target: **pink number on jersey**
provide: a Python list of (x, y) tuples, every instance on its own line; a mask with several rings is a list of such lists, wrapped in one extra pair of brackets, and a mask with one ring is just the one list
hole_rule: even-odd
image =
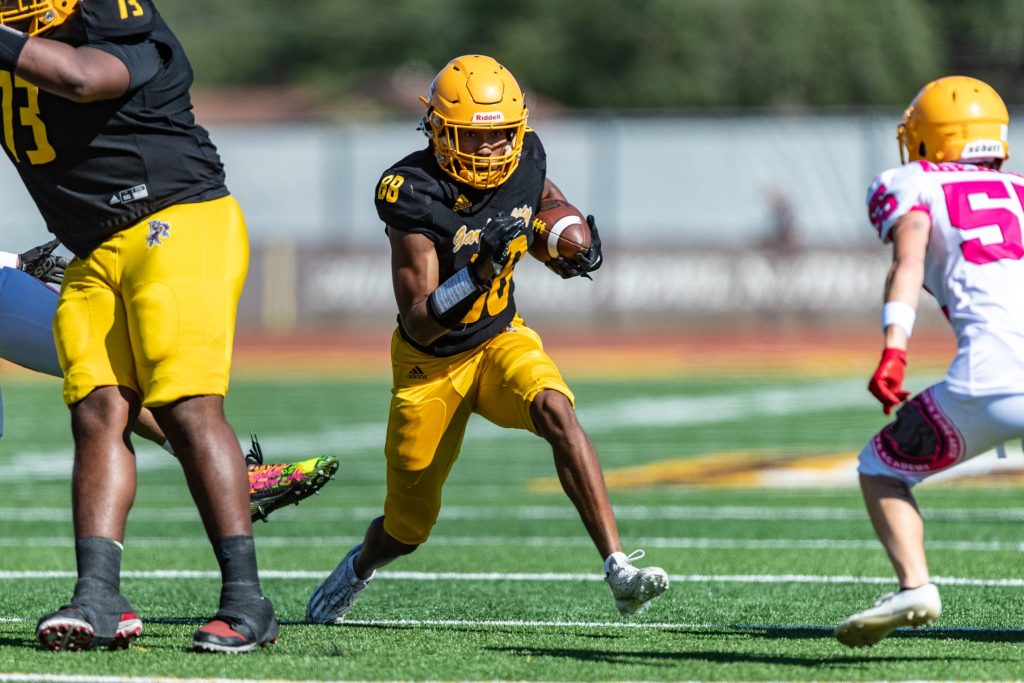
[(876, 228), (880, 233), (884, 222), (893, 212), (899, 204), (893, 195), (889, 194), (885, 184), (880, 183), (870, 200), (868, 206), (869, 219)]
[[(953, 227), (964, 230), (996, 225), (1000, 230), (1003, 241), (995, 244), (983, 244), (979, 238), (964, 241), (960, 246), (966, 261), (977, 264), (985, 264), (1004, 259), (1018, 260), (1024, 257), (1024, 248), (1018, 215), (1009, 209), (997, 207), (984, 209), (972, 209), (969, 199), (970, 195), (983, 195), (992, 199), (1005, 199), (1011, 197), (1004, 182), (999, 180), (957, 182), (943, 185), (949, 217)], [(1024, 190), (1011, 182), (1014, 188), (1019, 205), (1024, 212)]]

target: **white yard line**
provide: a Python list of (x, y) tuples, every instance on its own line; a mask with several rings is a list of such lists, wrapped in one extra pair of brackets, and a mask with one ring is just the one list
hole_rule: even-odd
[[(515, 572), (447, 572), (379, 571), (377, 575), (380, 579), (430, 582), (437, 581), (474, 581), (555, 582), (575, 581), (598, 582), (605, 580), (601, 573)], [(697, 583), (787, 583), (810, 584), (892, 584), (894, 580), (891, 576), (881, 577), (861, 577), (849, 575), (771, 574), (739, 574), (735, 575), (695, 574), (686, 575), (676, 574), (669, 577), (672, 582)], [(220, 579), (220, 571), (180, 570), (151, 570), (147, 571), (122, 571), (122, 578), (145, 580), (167, 580)], [(933, 582), (940, 585), (995, 587), (1023, 587), (1023, 578), (996, 578), (990, 579), (935, 576)], [(26, 580), (76, 577), (75, 572), (64, 570), (28, 570), (24, 571), (0, 571), (0, 580)], [(325, 571), (289, 570), (264, 570), (259, 572), (261, 579), (319, 580), (324, 577)]]
[[(616, 517), (620, 520), (742, 520), (862, 521), (868, 519), (863, 508), (837, 508), (821, 506), (757, 506), (663, 505), (635, 506), (614, 506)], [(455, 505), (442, 508), (440, 520), (578, 520), (578, 512), (568, 502), (564, 505), (512, 506), (488, 505)], [(997, 508), (957, 508), (922, 510), (924, 519), (934, 521), (1024, 521), (1024, 507), (1001, 507)], [(0, 508), (0, 522), (35, 522), (50, 521), (71, 523), (70, 509), (61, 507)], [(341, 507), (337, 508), (307, 508), (302, 511), (302, 521), (336, 521), (340, 519), (354, 519), (368, 521), (381, 514), (380, 507)], [(195, 508), (182, 507), (140, 508), (131, 511), (130, 518), (136, 520), (169, 522), (200, 521)]]
[[(345, 626), (447, 626), (460, 627), (469, 626), (547, 628), (581, 628), (634, 630), (701, 629), (723, 629), (777, 631), (818, 631), (829, 634), (834, 630), (834, 626), (805, 625), (741, 624), (681, 622), (592, 621), (490, 620), (451, 619), (346, 619)], [(1011, 628), (958, 626), (954, 627), (930, 627), (929, 632), (984, 633), (1019, 633), (1020, 629)], [(155, 618), (146, 621), (157, 623), (199, 622), (199, 619), (169, 619)], [(27, 618), (7, 618), (2, 621), (19, 622), (32, 621)], [(303, 623), (284, 621), (283, 625), (303, 625)], [(6, 680), (2, 677), (8, 674), (0, 674), (0, 681)], [(195, 679), (205, 681), (218, 679)], [(159, 681), (180, 679), (164, 679)]]
[[(636, 537), (631, 544), (647, 548), (753, 550), (764, 549), (787, 550), (879, 550), (882, 546), (875, 540), (803, 539), (754, 539), (679, 537)], [(530, 536), (526, 537), (504, 536), (457, 536), (433, 535), (428, 543), (432, 546), (473, 547), (481, 546), (542, 547), (566, 547), (591, 548), (592, 542), (582, 535), (573, 537)], [(343, 550), (362, 540), (362, 536), (262, 536), (257, 531), (256, 542), (262, 548), (292, 548), (335, 547)], [(975, 552), (1024, 552), (1024, 542), (999, 541), (928, 540), (928, 550)], [(132, 537), (125, 543), (128, 548), (205, 548), (210, 544), (204, 537)], [(69, 536), (53, 537), (0, 538), (0, 548), (74, 548), (74, 539)]]

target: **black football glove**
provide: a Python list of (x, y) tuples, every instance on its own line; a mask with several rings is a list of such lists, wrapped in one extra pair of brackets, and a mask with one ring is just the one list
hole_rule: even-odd
[(521, 235), (526, 234), (527, 226), (525, 219), (502, 214), (490, 219), (481, 232), (479, 258), (491, 257), (495, 276), (501, 272), (508, 263), (511, 256), (510, 246), (513, 241)]
[(21, 270), (46, 283), (60, 284), (63, 278), (65, 270), (69, 262), (66, 258), (52, 253), (60, 244), (59, 240), (55, 239), (42, 245), (33, 248), (19, 255)]
[(586, 219), (591, 233), (591, 245), (586, 253), (578, 252), (571, 260), (561, 256), (549, 260), (544, 265), (564, 279), (580, 276), (590, 279), (589, 273), (599, 268), (603, 262), (600, 237), (593, 215), (588, 215)]

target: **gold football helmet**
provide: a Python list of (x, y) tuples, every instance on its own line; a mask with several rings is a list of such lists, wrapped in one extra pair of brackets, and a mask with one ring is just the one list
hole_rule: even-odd
[[(993, 88), (980, 80), (963, 76), (948, 76), (928, 83), (919, 92), (904, 113), (903, 123), (898, 126), (898, 139), (902, 163), (923, 159), (937, 163), (955, 161), (972, 162), (995, 161), (999, 163), (1009, 157), (1009, 147), (1007, 139), (1009, 118), (1004, 102)], [(909, 155), (909, 159), (904, 158), (904, 151)]]
[(79, 0), (0, 0), (0, 24), (23, 32), (29, 35), (40, 35), (64, 23), (77, 7)]
[[(505, 182), (518, 166), (525, 134), (528, 112), (524, 103), (524, 94), (512, 74), (490, 56), (466, 55), (452, 59), (435, 77), (429, 89), (428, 98), (419, 98), (428, 108), (422, 124), (424, 130), (431, 139), (436, 160), (442, 169), (454, 179), (480, 189), (494, 188)], [(487, 157), (460, 148), (460, 134), (467, 129), (503, 131), (506, 137), (504, 151)]]

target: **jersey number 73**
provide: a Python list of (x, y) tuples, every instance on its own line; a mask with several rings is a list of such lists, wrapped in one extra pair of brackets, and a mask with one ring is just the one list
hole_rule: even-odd
[[(31, 165), (47, 164), (56, 158), (55, 151), (48, 140), (45, 124), (40, 118), (39, 103), (39, 88), (7, 71), (0, 71), (0, 107), (2, 114), (4, 144), (14, 161), (19, 164), (23, 162), (15, 143), (15, 126), (30, 128), (34, 143), (34, 149), (24, 150), (25, 157)], [(24, 92), (25, 106), (15, 105), (16, 95)]]

